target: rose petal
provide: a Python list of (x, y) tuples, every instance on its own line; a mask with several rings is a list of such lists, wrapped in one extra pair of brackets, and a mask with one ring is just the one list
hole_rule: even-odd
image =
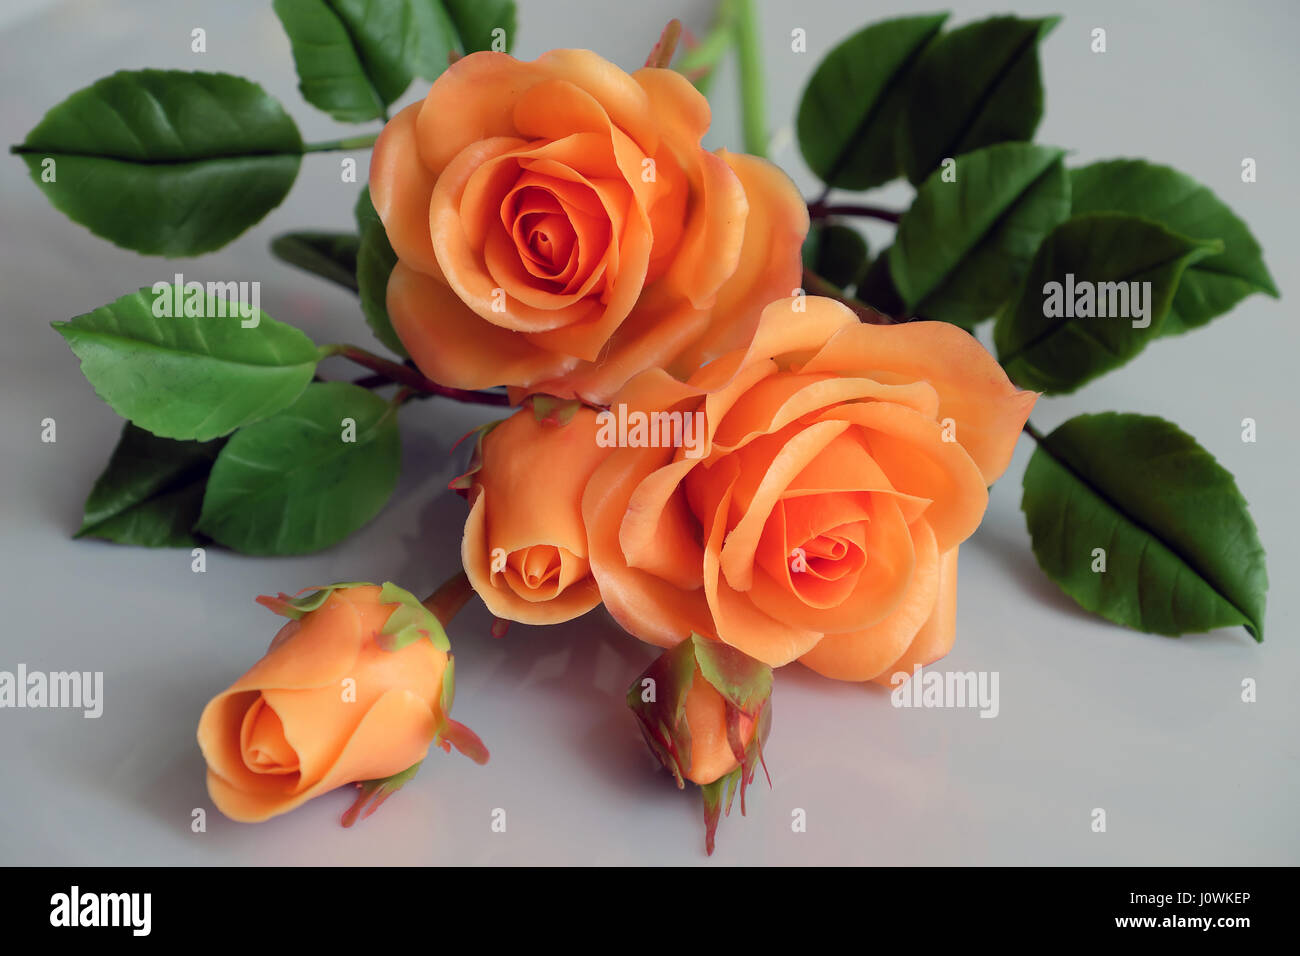
[(387, 306), (394, 329), (422, 373), (435, 381), (454, 388), (483, 389), (507, 382), (526, 385), (558, 376), (578, 362), (573, 358), (544, 351), (522, 337), (485, 321), (465, 305), (449, 287), (437, 280), (398, 263), (392, 272), (387, 289)]
[(940, 556), (938, 593), (933, 611), (901, 657), (873, 680), (890, 687), (893, 675), (903, 673), (911, 677), (914, 665), (926, 666), (945, 656), (951, 649), (955, 636), (958, 549), (954, 548)]
[(414, 104), (403, 109), (384, 127), (374, 145), (369, 174), (369, 186), (371, 201), (384, 226), (389, 242), (397, 256), (411, 268), (430, 274), (440, 274), (433, 248), (427, 211), (434, 190), (435, 176), (421, 163), (416, 143), (416, 121), (421, 104)]
[(911, 526), (916, 556), (916, 565), (903, 598), (889, 615), (868, 628), (856, 631), (826, 635), (815, 647), (800, 658), (800, 662), (823, 676), (846, 681), (869, 681), (891, 669), (909, 647), (934, 611), (939, 591), (940, 563), (934, 535), (922, 519)]
[(830, 339), (817, 355), (801, 369), (805, 372), (838, 372), (869, 377), (884, 382), (929, 382), (940, 396), (939, 419), (952, 418), (956, 424), (955, 437), (979, 467), (986, 485), (991, 484), (1006, 470), (1022, 428), (1036, 400), (1037, 393), (1018, 390), (988, 351), (970, 334), (950, 324), (929, 320), (887, 326), (856, 324)]

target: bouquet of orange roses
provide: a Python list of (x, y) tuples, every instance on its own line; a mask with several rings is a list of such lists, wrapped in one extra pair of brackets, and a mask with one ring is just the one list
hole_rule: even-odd
[[(165, 279), (56, 326), (99, 396), (126, 420), (118, 447), (87, 499), (81, 534), (147, 547), (222, 547), (256, 556), (306, 554), (339, 544), (385, 507), (400, 471), (399, 423), (449, 400), (502, 406), (502, 419), (465, 436), (463, 572), (447, 582), (325, 583), (257, 600), (287, 619), (263, 658), (204, 708), (197, 728), (213, 803), (233, 820), (262, 821), (346, 783), (360, 788), (348, 825), (412, 778), (433, 744), (486, 762), (487, 747), (452, 715), (455, 669), (447, 627), (475, 594), (498, 623), (556, 624), (603, 607), (628, 633), (664, 651), (628, 688), (628, 704), (651, 752), (677, 779), (701, 787), (709, 853), (720, 818), (762, 770), (775, 670), (799, 663), (827, 679), (898, 687), (947, 653), (958, 631), (957, 562), (1022, 434), (1034, 441), (1022, 505), (1041, 569), (1083, 607), (1121, 625), (1172, 635), (1241, 624), (1261, 639), (1267, 578), (1256, 529), (1231, 476), (1192, 438), (1162, 418), (1123, 413), (1078, 416), (1044, 437), (1027, 420), (1039, 396), (1065, 393), (1129, 361), (1157, 339), (1202, 327), (1252, 293), (1278, 294), (1250, 231), (1210, 190), (1171, 168), (1126, 158), (1067, 169), (1064, 149), (1033, 143), (1043, 104), (1037, 45), (1057, 20), (998, 17), (951, 28), (945, 15), (903, 17), (864, 27), (825, 54), (804, 91), (796, 123), (799, 150), (825, 189), (809, 200), (765, 154), (768, 135), (752, 0), (722, 0), (714, 30), (696, 39), (673, 21), (631, 72), (586, 49), (553, 50), (531, 61), (513, 58), (514, 3), (464, 0), (275, 0), (307, 102), (342, 121), (383, 124), (376, 133), (306, 144), (285, 109), (253, 82), (223, 73), (123, 70), (67, 97), (15, 149), (56, 209), (112, 243), (153, 256), (190, 257), (227, 244), (278, 206), (311, 153), (354, 153), (374, 147), (348, 231), (284, 234), (271, 245), (276, 256), (353, 290), (377, 346), (319, 342), (261, 311), (258, 284)], [(712, 75), (737, 50), (745, 151), (704, 149)], [(906, 211), (840, 199), (904, 177), (916, 190)], [(864, 217), (897, 224), (893, 244), (873, 255), (855, 224)], [(389, 108), (420, 77), (428, 94), (390, 116)], [(353, 380), (321, 374), (344, 360), (365, 371)], [(992, 319), (992, 353), (976, 333)]]

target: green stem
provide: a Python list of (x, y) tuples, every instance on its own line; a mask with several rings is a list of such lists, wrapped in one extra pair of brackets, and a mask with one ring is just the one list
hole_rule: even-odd
[(1045, 437), (1029, 422), (1027, 420), (1022, 430), (1031, 437), (1036, 443), (1040, 445), (1044, 442)]
[(717, 73), (717, 68), (721, 60), (730, 50), (736, 39), (734, 0), (720, 0), (714, 23), (709, 32), (700, 43), (686, 52), (678, 63), (677, 70), (689, 78), (693, 72), (700, 75), (692, 81), (701, 93), (706, 96)]
[(766, 157), (767, 134), (764, 77), (756, 10), (754, 0), (735, 0), (736, 36), (738, 47), (744, 148), (747, 153), (760, 157)]
[(322, 142), (304, 144), (303, 152), (341, 151), (368, 148), (373, 146), (378, 137), (378, 133), (363, 135)]

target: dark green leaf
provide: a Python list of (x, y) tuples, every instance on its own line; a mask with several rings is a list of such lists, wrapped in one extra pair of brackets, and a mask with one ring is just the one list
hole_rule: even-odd
[(1052, 394), (1069, 392), (1105, 372), (1126, 363), (1158, 335), (1181, 275), (1190, 264), (1218, 253), (1223, 245), (1216, 240), (1192, 240), (1148, 220), (1116, 213), (1093, 213), (1069, 219), (1050, 234), (1036, 255), (1018, 300), (1009, 304), (998, 319), (993, 336), (999, 359), (1010, 377), (1020, 386)]
[[(346, 382), (312, 383), (290, 409), (236, 432), (219, 455), (209, 478), (198, 529), (222, 544), (246, 554), (299, 554), (319, 551), (339, 542), (371, 520), (382, 508), (394, 491), (400, 463), (400, 443), (395, 408), (366, 390)], [(354, 423), (356, 441), (347, 441), (347, 419)]]
[(180, 287), (163, 283), (127, 295), (92, 312), (65, 322), (53, 323), (81, 361), (81, 369), (99, 396), (124, 418), (160, 437), (203, 441), (225, 435), (243, 425), (264, 418), (292, 404), (312, 378), (320, 354), (304, 333), (257, 310), (248, 320), (228, 308), (226, 299), (202, 293), (198, 283), (186, 283), (181, 314), (175, 314)]
[(1177, 334), (1199, 326), (1230, 310), (1239, 300), (1258, 291), (1277, 297), (1278, 291), (1264, 263), (1260, 246), (1242, 221), (1208, 189), (1175, 169), (1138, 160), (1120, 160), (1098, 162), (1071, 172), (1073, 214), (1112, 211), (1137, 215), (1160, 223), (1170, 230), (1195, 239), (1220, 239), (1225, 245), (1222, 253), (1194, 262), (1181, 277), (1170, 311), (1161, 328), (1161, 335)]
[(356, 277), (363, 313), (367, 324), (378, 339), (396, 354), (405, 358), (408, 354), (392, 326), (386, 303), (387, 283), (398, 258), (388, 241), (384, 227), (372, 205), (367, 187), (362, 193), (355, 210), (361, 236), (361, 241), (357, 258)]
[(253, 82), (225, 74), (145, 70), (118, 72), (78, 92), (50, 110), (19, 148), (33, 179), (59, 211), (113, 243), (143, 253), (173, 257), (192, 256), (221, 247), (254, 224), (282, 201), (296, 177), (303, 145), (296, 126), (280, 105)]
[(198, 442), (161, 439), (127, 422), (105, 471), (99, 476), (86, 502), (83, 522), (76, 536), (102, 538), (125, 544), (152, 547), (190, 547), (198, 543), (191, 531), (199, 515), (204, 486), (222, 441)]
[(810, 230), (803, 249), (804, 263), (812, 271), (841, 289), (849, 288), (855, 284), (867, 267), (868, 248), (865, 240), (857, 230), (839, 223), (815, 224)]
[(293, 265), (351, 289), (357, 291), (357, 259), (360, 240), (356, 234), (323, 232), (299, 232), (280, 236), (273, 240), (270, 250), (279, 258)]
[[(1036, 558), (1047, 575), (1084, 608), (1123, 626), (1164, 634), (1181, 634), (1241, 624), (1262, 640), (1267, 582), (1265, 556), (1248, 509), (1231, 476), (1193, 438), (1160, 417), (1107, 413), (1075, 417), (1053, 432), (1034, 453), (1025, 472), (1023, 506)], [(1093, 570), (1098, 565), (1097, 549), (1104, 549), (1105, 571)]]
[(957, 159), (954, 182), (944, 181), (944, 171), (938, 170), (920, 186), (912, 207), (903, 215), (889, 257), (891, 276), (908, 313), (970, 327), (993, 314), (1015, 291), (1043, 237), (1069, 214), (1069, 188), (1059, 149), (1023, 143), (1006, 143), (974, 151)]
[(516, 4), (511, 0), (443, 0), (444, 5), (454, 25), (460, 41), (460, 53), (493, 50), (494, 32), (497, 28), (504, 31), (502, 52), (509, 52), (513, 45), (516, 28)]
[(870, 25), (833, 48), (816, 68), (802, 96), (797, 117), (798, 144), (809, 167), (829, 186), (862, 191), (893, 179), (899, 172), (895, 136), (907, 73), (947, 18), (947, 14), (894, 19)]
[(343, 122), (355, 122), (384, 117), (387, 106), (403, 94), (416, 75), (432, 81), (446, 69), (451, 55), (491, 48), (493, 28), (504, 28), (508, 40), (514, 33), (514, 3), (497, 0), (274, 0), (273, 6), (289, 37), (304, 99)]
[(1043, 112), (1043, 96), (1038, 56), (1038, 43), (1060, 21), (1058, 17), (1029, 20), (1000, 15), (946, 33), (928, 47), (911, 73), (900, 133), (900, 158), (903, 171), (914, 185), (921, 182), (946, 158), (953, 158), (985, 146), (1010, 141), (1030, 141)]

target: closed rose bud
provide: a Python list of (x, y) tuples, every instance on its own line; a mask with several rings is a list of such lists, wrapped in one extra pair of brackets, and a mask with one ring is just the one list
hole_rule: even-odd
[(741, 797), (741, 813), (745, 813), (745, 792), (762, 760), (761, 749), (770, 728), (770, 696), (773, 676), (771, 668), (726, 645), (694, 634), (660, 656), (629, 688), (627, 699), (649, 747), (664, 767), (674, 774), (680, 789), (687, 780), (700, 786), (703, 795), (707, 854), (714, 851), (716, 829), (723, 812), (728, 814), (737, 791)]
[(601, 602), (588, 563), (587, 541), (581, 513), (582, 492), (589, 477), (609, 450), (596, 443), (596, 411), (571, 404), (555, 407), (535, 399), (512, 417), (488, 429), (480, 439), (471, 470), (451, 483), (453, 488), (463, 491), (471, 504), (462, 543), (462, 562), (470, 583), (492, 613), (500, 619), (530, 624), (558, 623), (582, 615)]
[(254, 823), (288, 811), (321, 794), (348, 783), (360, 784), (363, 793), (343, 822), (349, 826), (372, 797), (366, 815), (411, 777), (433, 743), (449, 751), (451, 744), (477, 762), (486, 762), (488, 753), (474, 733), (449, 717), (454, 691), (453, 663), (441, 624), (415, 597), (394, 585), (344, 584), (330, 586), (301, 598), (259, 598), (259, 602), (292, 619), (276, 635), (266, 655), (243, 676), (206, 705), (198, 725), (198, 741), (208, 766), (208, 791), (218, 809), (233, 820)]

